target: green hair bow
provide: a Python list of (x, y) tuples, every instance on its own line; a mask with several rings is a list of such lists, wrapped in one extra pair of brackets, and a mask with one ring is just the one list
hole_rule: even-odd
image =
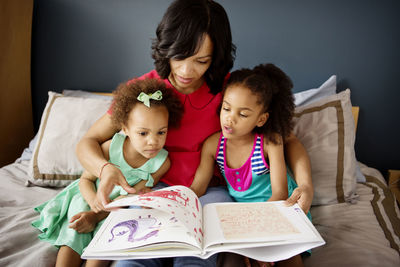
[(157, 90), (157, 91), (153, 93), (147, 94), (143, 92), (141, 92), (137, 98), (137, 100), (142, 101), (145, 106), (150, 107), (150, 99), (159, 101), (160, 100), (162, 99), (162, 92), (159, 90)]

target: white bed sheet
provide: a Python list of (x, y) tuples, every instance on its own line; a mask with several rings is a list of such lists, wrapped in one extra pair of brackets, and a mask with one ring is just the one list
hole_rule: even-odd
[(27, 172), (29, 161), (22, 161), (19, 163), (14, 163), (6, 166), (0, 169), (0, 190), (1, 194), (0, 201), (0, 266), (14, 266), (22, 267), (27, 266), (31, 267), (38, 266), (54, 266), (57, 253), (57, 249), (49, 243), (43, 242), (38, 239), (39, 231), (31, 226), (31, 222), (36, 218), (37, 214), (33, 209), (33, 207), (51, 198), (57, 193), (59, 189), (36, 187), (26, 187), (25, 184), (27, 180)]

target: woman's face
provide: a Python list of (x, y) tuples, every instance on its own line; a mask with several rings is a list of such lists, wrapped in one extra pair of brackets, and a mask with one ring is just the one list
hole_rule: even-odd
[(187, 58), (180, 60), (174, 59), (170, 59), (171, 72), (168, 78), (174, 87), (180, 92), (184, 94), (188, 94), (192, 93), (198, 89), (202, 85), (204, 81), (204, 75), (207, 70), (211, 64), (212, 60), (213, 46), (212, 42), (209, 36), (206, 34), (201, 44), (197, 53)]

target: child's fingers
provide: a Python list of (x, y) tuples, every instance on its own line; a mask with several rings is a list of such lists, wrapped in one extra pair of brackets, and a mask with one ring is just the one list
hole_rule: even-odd
[(245, 266), (247, 267), (251, 267), (250, 259), (248, 257), (244, 257)]
[(93, 207), (92, 210), (96, 213), (100, 212), (100, 211), (104, 210), (104, 207), (101, 202), (96, 201), (96, 202)]
[(268, 262), (257, 261), (259, 267), (269, 267), (274, 266), (274, 263), (272, 262), (268, 263)]
[(290, 206), (295, 205), (293, 204), (297, 203), (298, 199), (299, 199), (300, 195), (299, 191), (295, 189), (290, 197), (285, 201), (285, 205)]
[(79, 221), (74, 221), (76, 222), (71, 223), (68, 227), (73, 229), (77, 231), (79, 230), (77, 230), (78, 224)]
[(84, 223), (83, 223), (79, 220), (69, 225), (69, 228), (71, 228), (78, 232), (79, 233), (83, 233), (87, 232), (86, 228)]
[(142, 194), (148, 193), (153, 191), (152, 188), (146, 187), (144, 188), (143, 188), (137, 193)]
[(74, 214), (76, 215), (72, 216), (69, 222), (71, 223), (80, 218), (81, 214), (82, 213), (77, 213), (79, 214)]

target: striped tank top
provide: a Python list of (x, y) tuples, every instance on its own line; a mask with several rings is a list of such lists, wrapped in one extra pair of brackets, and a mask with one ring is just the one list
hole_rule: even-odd
[(227, 139), (221, 134), (218, 147), (216, 154), (216, 160), (221, 172), (231, 187), (236, 191), (245, 191), (252, 185), (253, 175), (260, 176), (269, 173), (269, 167), (266, 161), (263, 154), (263, 136), (258, 134), (255, 135), (255, 137), (252, 151), (249, 158), (240, 168), (234, 169), (229, 168), (226, 163), (225, 156), (225, 150)]

